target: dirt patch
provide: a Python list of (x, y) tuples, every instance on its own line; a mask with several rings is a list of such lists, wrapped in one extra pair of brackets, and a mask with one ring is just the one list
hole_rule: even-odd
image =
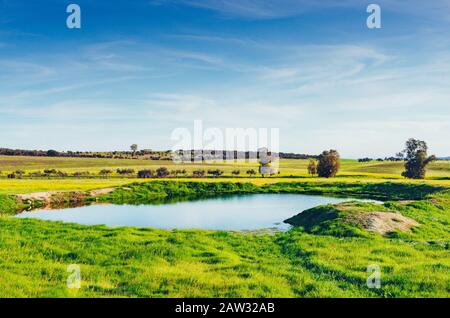
[(405, 232), (410, 231), (412, 227), (421, 225), (419, 223), (398, 213), (390, 212), (367, 212), (365, 213), (360, 213), (355, 215), (347, 216), (346, 221), (350, 223), (362, 226), (369, 231), (376, 232), (383, 235), (390, 232), (397, 230)]
[(50, 191), (46, 192), (40, 192), (25, 194), (16, 195), (16, 198), (19, 200), (24, 201), (28, 200), (35, 201), (37, 200), (45, 202), (49, 202), (52, 196), (57, 194), (60, 192), (56, 191)]
[(397, 202), (397, 204), (405, 206), (410, 204), (414, 202), (413, 200), (398, 200), (400, 201), (395, 201), (396, 204)]
[(36, 201), (40, 201), (42, 205), (59, 204), (63, 202), (77, 202), (79, 203), (83, 201), (88, 197), (97, 197), (102, 195), (107, 194), (115, 190), (117, 188), (106, 188), (100, 189), (92, 190), (88, 192), (76, 191), (56, 191), (38, 192), (26, 194), (22, 194), (16, 195), (16, 199), (23, 202), (27, 202), (34, 207)]
[(117, 188), (105, 188), (103, 189), (98, 189), (90, 191), (90, 196), (96, 197), (101, 195), (108, 194), (114, 191)]

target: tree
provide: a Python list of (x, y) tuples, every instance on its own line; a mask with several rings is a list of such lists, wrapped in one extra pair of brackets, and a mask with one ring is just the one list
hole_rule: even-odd
[(223, 173), (224, 172), (218, 169), (211, 169), (213, 170), (209, 170), (206, 172), (214, 177), (218, 177), (222, 175)]
[(135, 170), (133, 169), (122, 169), (118, 168), (116, 171), (118, 174), (123, 175), (131, 175), (135, 173)]
[(132, 144), (130, 147), (131, 151), (132, 149), (133, 155), (133, 157), (138, 149), (138, 145), (136, 144)]
[(315, 160), (310, 160), (310, 161), (307, 168), (308, 169), (308, 173), (312, 176), (316, 175), (317, 171), (317, 167), (316, 162)]
[(249, 169), (251, 170), (247, 170), (247, 172), (246, 172), (249, 176), (253, 176), (256, 175), (256, 171), (253, 169)]
[(142, 170), (138, 171), (138, 175), (137, 173), (138, 178), (153, 178), (155, 174), (155, 171), (153, 170)]
[(156, 170), (156, 174), (158, 178), (164, 178), (169, 176), (170, 175), (170, 171), (165, 167), (161, 167)]
[(50, 157), (55, 157), (59, 156), (59, 152), (58, 152), (55, 150), (48, 150), (47, 152), (47, 156)]
[(104, 169), (100, 171), (100, 175), (104, 176), (105, 177), (109, 176), (108, 175), (112, 173), (112, 171), (107, 169)]
[(25, 171), (21, 170), (17, 170), (12, 174), (14, 174), (20, 179), (22, 178), (25, 173)]
[(181, 175), (181, 176), (185, 176), (187, 172), (185, 169), (175, 169), (177, 170), (172, 170), (170, 171), (170, 175), (175, 176), (173, 177), (177, 177)]
[(340, 167), (340, 158), (339, 153), (335, 150), (331, 150), (327, 151), (323, 151), (321, 155), (319, 157), (319, 161), (317, 167), (317, 172), (320, 177), (324, 177), (327, 178), (331, 177), (335, 177)]
[(196, 170), (192, 172), (194, 178), (195, 177), (201, 178), (205, 176), (205, 170)]
[(426, 174), (426, 166), (437, 158), (433, 155), (428, 157), (427, 153), (428, 149), (427, 145), (425, 141), (418, 140), (411, 138), (405, 144), (405, 148), (402, 153), (403, 153), (406, 161), (405, 164), (405, 170), (402, 174), (403, 177), (414, 179), (424, 179)]
[(232, 175), (236, 176), (240, 175), (240, 170), (233, 170), (232, 173)]

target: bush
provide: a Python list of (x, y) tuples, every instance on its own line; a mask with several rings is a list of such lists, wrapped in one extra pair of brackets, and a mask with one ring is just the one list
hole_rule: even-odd
[(207, 174), (208, 172), (208, 174), (214, 176), (212, 177), (217, 177), (221, 176), (224, 172), (218, 169), (214, 169), (212, 170), (208, 170)]
[(73, 175), (75, 177), (85, 177), (90, 175), (90, 172), (89, 171), (86, 171), (82, 172), (74, 172)]
[(130, 175), (135, 173), (135, 170), (133, 169), (120, 169), (120, 168), (115, 171), (120, 175)]
[(169, 170), (165, 167), (161, 167), (156, 170), (156, 174), (158, 178), (164, 178), (169, 176), (170, 174)]
[(153, 178), (155, 176), (155, 172), (154, 170), (150, 170), (146, 169), (148, 170), (142, 170), (138, 171), (138, 175), (137, 173), (138, 178)]
[(317, 171), (317, 166), (315, 161), (314, 160), (310, 160), (310, 161), (307, 168), (308, 169), (308, 173), (313, 176), (316, 175)]
[(107, 177), (110, 173), (111, 175), (112, 171), (107, 169), (104, 169), (99, 172), (100, 174), (101, 175)]
[(319, 157), (319, 162), (317, 168), (317, 172), (320, 177), (324, 177), (327, 178), (331, 177), (335, 177), (340, 167), (340, 158), (339, 153), (335, 150), (331, 150), (327, 151), (323, 151), (321, 155)]
[(206, 172), (204, 171), (206, 170), (196, 170), (192, 172), (194, 178), (195, 177), (200, 178), (204, 177)]

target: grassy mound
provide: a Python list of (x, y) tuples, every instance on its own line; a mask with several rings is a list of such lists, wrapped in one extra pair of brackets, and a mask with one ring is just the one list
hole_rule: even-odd
[(309, 233), (321, 235), (331, 235), (339, 237), (364, 237), (373, 236), (372, 232), (377, 232), (393, 238), (400, 238), (410, 240), (437, 240), (448, 239), (450, 235), (450, 191), (446, 190), (427, 196), (425, 200), (387, 201), (382, 204), (363, 202), (346, 202), (334, 205), (324, 205), (307, 210), (285, 221), (293, 226), (298, 227)]
[(417, 222), (391, 210), (384, 205), (371, 203), (351, 201), (353, 202), (346, 202), (334, 205), (325, 205), (309, 209), (285, 221), (287, 223), (297, 227), (301, 227), (306, 231), (313, 234), (332, 235), (341, 237), (350, 236), (369, 236), (368, 231), (383, 234), (391, 233), (397, 230), (402, 231), (407, 231), (413, 226), (419, 226)]

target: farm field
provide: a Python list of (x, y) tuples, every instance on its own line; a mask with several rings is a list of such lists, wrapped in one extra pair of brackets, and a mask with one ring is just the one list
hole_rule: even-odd
[[(119, 168), (146, 169), (155, 169), (159, 167), (167, 167), (170, 169), (186, 169), (189, 173), (196, 169), (212, 169), (216, 168), (223, 169), (225, 174), (229, 174), (236, 169), (242, 169), (241, 174), (245, 173), (244, 169), (257, 168), (258, 162), (249, 162), (237, 161), (221, 162), (189, 163), (177, 164), (172, 161), (168, 160), (125, 159), (81, 158), (63, 158), (12, 156), (0, 156), (0, 171), (3, 175), (16, 170), (23, 170), (26, 172), (34, 172), (49, 168), (53, 169), (62, 170), (71, 173), (78, 171), (88, 171), (92, 173), (97, 173), (103, 169), (110, 169), (115, 170)], [(341, 161), (340, 176), (361, 176), (385, 178), (402, 178), (400, 175), (403, 170), (403, 162), (381, 162), (375, 161), (359, 163), (357, 160), (345, 159)], [(310, 160), (302, 159), (281, 159), (279, 164), (280, 170), (280, 177), (293, 176), (308, 176), (307, 171), (307, 166)], [(427, 176), (432, 179), (450, 179), (450, 161), (435, 161), (429, 165)]]
[[(360, 163), (355, 160), (342, 160), (341, 169), (337, 177), (329, 180), (315, 177), (310, 177), (307, 173), (307, 167), (309, 160), (302, 160), (286, 159), (280, 160), (280, 174), (269, 178), (250, 177), (245, 174), (246, 170), (251, 169), (258, 170), (258, 163), (238, 162), (191, 164), (176, 164), (171, 161), (157, 161), (137, 159), (96, 159), (74, 158), (16, 157), (0, 156), (0, 194), (18, 194), (47, 191), (82, 191), (119, 186), (131, 182), (146, 182), (135, 177), (124, 177), (114, 172), (117, 169), (130, 168), (136, 171), (143, 169), (156, 169), (160, 167), (166, 167), (170, 169), (185, 169), (188, 175), (197, 169), (220, 169), (224, 171), (224, 176), (217, 178), (176, 178), (181, 181), (201, 180), (207, 182), (229, 181), (234, 182), (251, 182), (259, 185), (278, 182), (294, 182), (300, 179), (312, 182), (334, 182), (338, 180), (342, 182), (383, 182), (387, 180), (395, 182), (409, 182), (422, 183), (422, 180), (405, 180), (401, 175), (403, 168), (403, 162), (376, 162)], [(70, 174), (79, 171), (88, 171), (93, 175), (88, 178), (75, 178), (70, 176), (65, 178), (38, 178), (6, 179), (7, 173), (22, 169), (25, 173), (40, 171), (46, 169), (57, 169)], [(437, 161), (429, 165), (426, 183), (437, 185), (450, 186), (450, 161)], [(96, 176), (103, 168), (112, 170), (113, 174), (107, 177)], [(236, 169), (242, 171), (239, 177), (234, 176), (230, 173)]]

